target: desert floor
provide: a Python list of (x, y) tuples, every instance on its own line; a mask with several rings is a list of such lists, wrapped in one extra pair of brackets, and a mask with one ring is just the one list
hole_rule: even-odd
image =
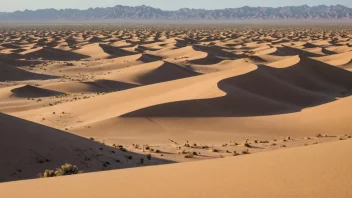
[[(310, 27), (218, 26), (210, 27), (157, 25), (153, 26), (63, 26), (3, 27), (0, 32), (0, 183), (0, 196), (3, 191), (9, 197), (20, 197), (25, 194), (29, 197), (43, 196), (62, 184), (71, 186), (65, 191), (54, 193), (52, 197), (98, 197), (105, 192), (105, 197), (114, 197), (114, 187), (118, 187), (122, 197), (261, 197), (351, 197), (351, 167), (352, 105), (352, 29), (348, 27)], [(87, 174), (49, 179), (37, 178), (47, 169), (54, 169), (65, 163), (75, 164)], [(10, 182), (25, 179), (36, 179), (28, 181)], [(80, 182), (84, 187), (73, 187)], [(35, 190), (37, 185), (42, 186), (40, 191)], [(193, 163), (172, 164), (186, 161)]]

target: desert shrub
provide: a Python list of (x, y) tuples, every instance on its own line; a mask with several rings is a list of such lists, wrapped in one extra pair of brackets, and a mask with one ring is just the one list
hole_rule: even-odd
[(238, 151), (234, 151), (233, 156), (237, 156), (240, 155), (236, 152)]
[(248, 150), (244, 150), (243, 149), (242, 154), (250, 154), (249, 150), (247, 149)]
[(152, 157), (149, 153), (147, 156), (148, 161), (149, 160), (153, 159), (152, 158)]
[(215, 149), (210, 150), (213, 152), (219, 152), (219, 150), (214, 148)]
[(66, 163), (59, 168), (58, 167), (55, 171), (53, 170), (45, 170), (45, 171), (42, 176), (45, 178), (50, 177), (54, 177), (68, 175), (78, 174), (83, 172), (82, 170), (81, 172), (77, 166)]
[(247, 142), (245, 142), (244, 145), (246, 147), (251, 148), (251, 145)]
[(43, 177), (46, 178), (51, 177), (55, 177), (56, 175), (55, 176), (55, 171), (51, 170), (45, 170), (43, 174)]
[(191, 153), (189, 153), (185, 155), (185, 158), (193, 158), (195, 156)]
[(184, 143), (184, 147), (191, 147), (189, 143), (186, 143), (185, 145)]
[(159, 150), (155, 150), (155, 153), (161, 153), (161, 151)]

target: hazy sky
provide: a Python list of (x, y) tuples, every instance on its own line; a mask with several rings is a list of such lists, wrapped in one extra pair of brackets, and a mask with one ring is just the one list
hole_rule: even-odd
[(4, 11), (8, 12), (11, 11), (28, 9), (32, 10), (46, 8), (73, 8), (86, 9), (90, 7), (105, 7), (119, 5), (128, 5), (132, 6), (141, 5), (147, 5), (158, 8), (170, 10), (173, 10), (186, 7), (193, 8), (202, 8), (209, 9), (230, 8), (239, 7), (247, 5), (250, 6), (267, 6), (274, 7), (290, 5), (301, 5), (305, 4), (312, 5), (317, 5), (324, 4), (329, 5), (334, 4), (341, 4), (347, 6), (352, 7), (352, 0), (0, 0), (0, 11)]

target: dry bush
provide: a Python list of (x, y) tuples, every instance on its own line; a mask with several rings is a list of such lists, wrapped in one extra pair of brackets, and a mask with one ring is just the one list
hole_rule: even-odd
[(68, 175), (72, 175), (81, 173), (84, 171), (79, 170), (79, 168), (77, 166), (66, 163), (59, 168), (58, 167), (55, 171), (53, 170), (45, 170), (45, 171), (42, 176), (42, 177), (46, 178), (51, 177), (63, 176)]

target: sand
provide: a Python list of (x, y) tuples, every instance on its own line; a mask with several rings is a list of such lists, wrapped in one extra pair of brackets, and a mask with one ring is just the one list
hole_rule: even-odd
[(352, 196), (350, 187), (352, 184), (350, 179), (352, 175), (351, 167), (352, 163), (349, 157), (352, 147), (351, 140), (340, 142), (263, 153), (222, 159), (172, 165), (158, 166), (125, 170), (109, 171), (101, 173), (87, 174), (50, 179), (44, 179), (7, 183), (0, 185), (0, 192), (10, 198), (16, 198), (25, 195), (29, 198), (49, 196), (54, 198), (65, 197), (89, 198), (100, 197), (114, 197), (119, 196), (128, 198), (137, 197), (202, 197), (206, 198), (217, 197), (225, 198), (236, 197), (292, 197), (313, 198), (318, 197), (325, 198), (336, 197), (347, 198)]
[[(220, 26), (213, 28), (183, 26), (113, 27), (108, 28), (63, 26), (39, 28), (38, 30), (2, 29), (0, 53), (0, 155), (0, 183), (0, 193), (5, 192), (7, 197), (17, 197), (26, 192), (29, 197), (40, 197), (63, 183), (80, 182), (79, 188), (71, 187), (52, 196), (96, 197), (104, 191), (107, 198), (113, 195), (113, 185), (121, 188), (120, 195), (124, 197), (213, 197), (220, 194), (224, 197), (349, 197), (351, 191), (346, 188), (350, 171), (346, 168), (352, 161), (347, 157), (351, 135), (352, 76), (351, 29), (320, 27), (319, 28), (227, 27)], [(87, 174), (64, 178), (38, 179), (45, 169), (54, 169), (65, 163), (75, 164)], [(33, 185), (43, 185), (43, 191), (33, 191)], [(34, 181), (7, 182), (34, 178)], [(24, 191), (10, 193), (16, 187)], [(123, 152), (117, 145), (122, 145), (128, 152)], [(138, 191), (131, 190), (131, 181), (133, 185)], [(147, 159), (148, 154), (152, 155), (152, 160)], [(247, 150), (252, 155), (244, 155)], [(191, 153), (192, 158), (184, 158)], [(162, 164), (181, 163), (173, 165)]]

